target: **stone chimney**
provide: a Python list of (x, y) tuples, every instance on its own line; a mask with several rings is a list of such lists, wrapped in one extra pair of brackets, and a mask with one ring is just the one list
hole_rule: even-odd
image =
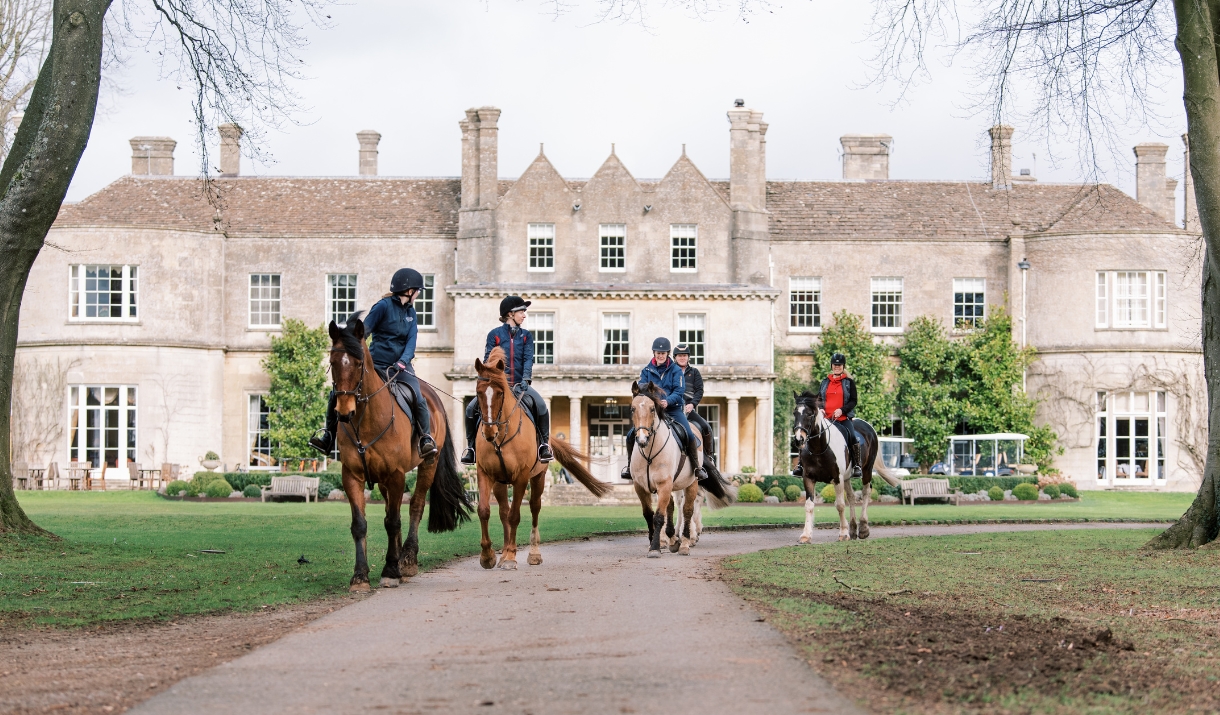
[(1014, 132), (1013, 127), (1005, 125), (998, 125), (988, 129), (991, 141), (991, 170), (993, 189), (1009, 189), (1012, 185), (1012, 146), (1011, 139)]
[(1176, 179), (1167, 178), (1166, 163), (1167, 145), (1159, 143), (1145, 143), (1134, 146), (1133, 150), (1136, 157), (1136, 195), (1137, 201), (1171, 223), (1176, 223), (1174, 193), (1177, 183)]
[(880, 134), (852, 134), (842, 136), (840, 140), (843, 152), (842, 163), (842, 175), (844, 179), (879, 179), (884, 180), (889, 178), (889, 156), (893, 140), (890, 135)]
[(1188, 231), (1198, 233), (1202, 232), (1193, 185), (1193, 177), (1191, 171), (1189, 142), (1188, 135), (1184, 133), (1181, 137), (1184, 145), (1184, 173), (1183, 177), (1184, 191), (1184, 215), (1183, 228)]
[(769, 223), (766, 208), (766, 193), (765, 136), (768, 126), (763, 120), (763, 113), (745, 108), (743, 100), (737, 100), (734, 107), (727, 114), (730, 124), (730, 205), (733, 212), (732, 242), (733, 282), (740, 284), (767, 285), (770, 279), (769, 262)]
[(237, 124), (229, 123), (219, 124), (218, 130), (221, 138), (220, 153), (220, 175), (225, 176), (237, 176), (240, 172), (240, 140), (244, 132)]
[(129, 143), (132, 149), (132, 175), (174, 175), (174, 162), (173, 153), (176, 146), (176, 141), (168, 137), (157, 137), (144, 136), (132, 138)]
[(495, 230), (495, 207), (498, 202), (498, 121), (501, 109), (486, 106), (466, 110), (466, 118), (458, 122), (462, 132), (461, 207), (459, 211), (457, 281), (465, 283), (494, 280)]
[(378, 172), (377, 162), (378, 152), (378, 145), (381, 137), (379, 133), (373, 130), (364, 130), (356, 134), (359, 145), (359, 162), (358, 171), (359, 175), (377, 176)]

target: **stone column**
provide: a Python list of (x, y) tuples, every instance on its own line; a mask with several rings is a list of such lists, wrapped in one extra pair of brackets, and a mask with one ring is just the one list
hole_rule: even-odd
[(725, 474), (730, 475), (738, 473), (740, 469), (739, 446), (739, 397), (727, 397), (727, 431), (725, 449)]
[(579, 396), (569, 396), (570, 405), (569, 410), (570, 414), (569, 443), (581, 451), (585, 451), (581, 439), (581, 424), (582, 398)]
[(459, 456), (465, 448), (465, 413), (464, 396), (460, 394), (455, 394), (454, 397), (453, 415), (450, 422), (452, 431), (454, 429), (454, 444), (458, 446), (458, 452)]
[(770, 394), (764, 394), (757, 397), (757, 407), (755, 413), (755, 461), (754, 465), (759, 474), (769, 474), (773, 472), (773, 466), (772, 448), (773, 444), (772, 429), (773, 410)]

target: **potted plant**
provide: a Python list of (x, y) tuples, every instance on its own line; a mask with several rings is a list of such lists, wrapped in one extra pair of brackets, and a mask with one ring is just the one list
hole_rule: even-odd
[(200, 465), (209, 471), (215, 471), (221, 464), (219, 456), (213, 451), (208, 451), (199, 461)]

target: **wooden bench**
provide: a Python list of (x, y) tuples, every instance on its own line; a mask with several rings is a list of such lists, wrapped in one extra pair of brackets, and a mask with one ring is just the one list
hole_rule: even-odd
[(948, 479), (918, 478), (899, 481), (904, 504), (909, 499), (912, 506), (917, 498), (942, 499), (950, 500), (955, 506), (960, 505), (960, 492), (950, 490), (950, 483)]
[(270, 486), (261, 486), (261, 499), (264, 503), (268, 496), (304, 496), (307, 503), (312, 495), (314, 503), (318, 501), (318, 490), (321, 478), (315, 477), (291, 476), (272, 476)]

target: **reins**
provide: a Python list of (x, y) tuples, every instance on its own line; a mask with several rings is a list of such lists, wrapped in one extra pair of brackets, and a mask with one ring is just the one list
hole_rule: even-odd
[[(645, 450), (651, 445), (662, 420), (654, 406), (654, 422), (652, 427), (638, 427), (636, 432), (646, 430), (648, 434), (646, 443), (640, 447), (640, 453), (646, 463), (646, 485), (650, 493), (654, 491), (651, 484), (650, 471), (652, 462), (663, 453), (675, 431), (673, 426), (669, 425), (665, 441), (650, 456)], [(676, 480), (686, 460), (686, 452), (682, 451), (673, 478)]]
[[(363, 416), (362, 412), (355, 414), (351, 420), (340, 422), (349, 438), (356, 447), (362, 465), (362, 469), (366, 483), (370, 488), (374, 483), (367, 467), (366, 452), (386, 434), (394, 424), (395, 418), (395, 404), (391, 402), (390, 409), (391, 413), (389, 422), (383, 430), (374, 438), (366, 444), (361, 441), (359, 430), (359, 424)], [(387, 370), (388, 378), (380, 388), (367, 395), (362, 394), (366, 368), (364, 358), (359, 358), (361, 375), (354, 391), (340, 390), (335, 390), (336, 397), (346, 395), (354, 397), (359, 411), (362, 404), (368, 406), (371, 399), (388, 387), (389, 383), (397, 373), (391, 376)], [(355, 421), (354, 428), (348, 425)]]
[[(516, 403), (507, 417), (503, 417), (504, 404), (502, 400), (497, 416), (503, 418), (498, 420), (489, 420), (483, 417), (481, 403), (479, 407), (480, 418), (485, 424), (496, 427), (495, 439), (483, 438), (493, 446), (502, 471), (504, 481), (497, 479), (496, 481), (502, 484), (511, 484), (512, 482), (502, 451), (503, 447), (508, 444), (520, 434), (525, 417), (523, 413), (518, 417), (516, 429), (507, 439), (499, 439), (500, 435), (507, 432), (506, 428), (502, 434), (500, 426), (507, 428), (508, 422), (521, 406), (523, 400), (515, 397)], [(476, 382), (487, 382), (491, 384), (490, 379), (479, 377)], [(539, 457), (535, 452), (535, 460), (531, 468), (537, 464)], [(478, 391), (476, 390), (476, 402), (478, 399)]]

